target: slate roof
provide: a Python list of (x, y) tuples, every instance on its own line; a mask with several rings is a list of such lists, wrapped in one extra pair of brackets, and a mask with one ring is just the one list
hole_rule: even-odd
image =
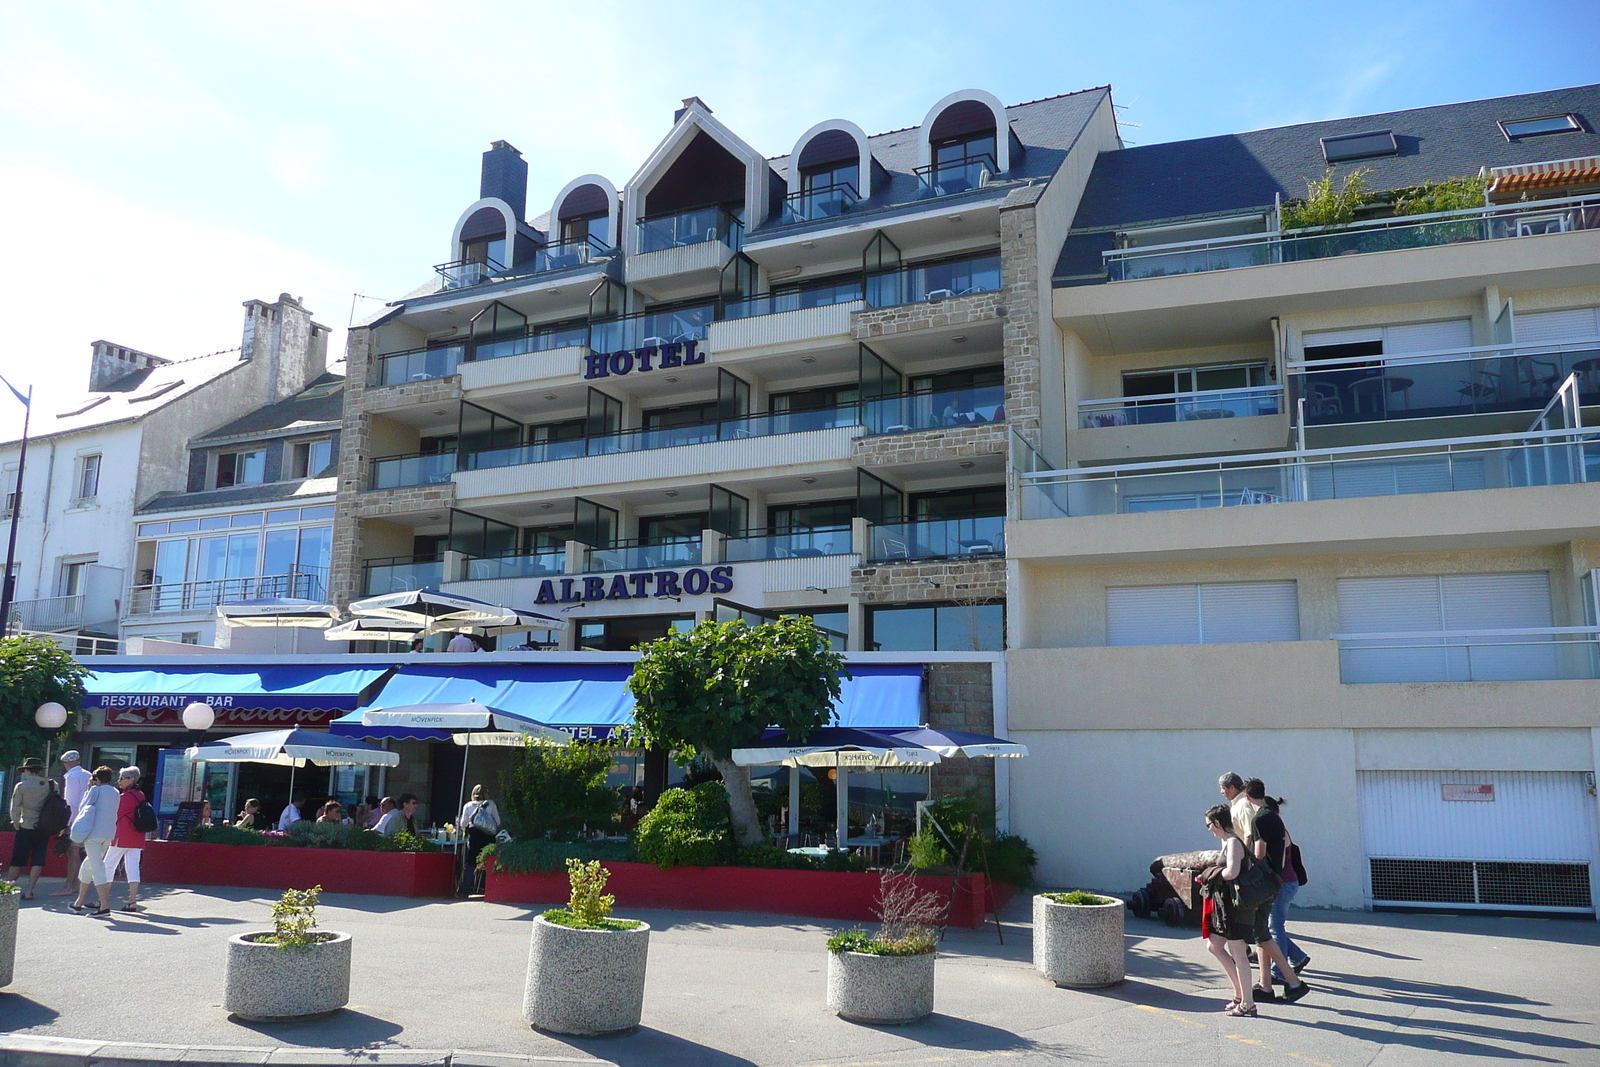
[[(300, 393), (273, 404), (259, 408), (190, 442), (190, 447), (201, 447), (224, 440), (255, 436), (280, 436), (287, 432), (308, 431), (339, 423), (342, 417), (344, 376), (326, 372), (313, 381)], [(323, 388), (338, 383), (339, 388), (322, 395), (306, 395), (321, 393)]]
[[(1331, 170), (1336, 177), (1363, 167), (1369, 187), (1380, 192), (1450, 177), (1477, 174), (1481, 168), (1600, 155), (1600, 84), (1267, 129), (1251, 132), (1121, 149), (1099, 154), (1055, 272), (1057, 280), (1100, 272), (1099, 250), (1111, 247), (1108, 230), (1142, 224), (1269, 208), (1276, 198), (1304, 198), (1307, 180), (1318, 180)], [(1391, 129), (1399, 146), (1398, 154), (1327, 165), (1320, 138)], [(1508, 141), (1496, 121), (1569, 113), (1578, 115), (1584, 130)]]
[(331, 497), (337, 492), (337, 477), (321, 477), (259, 484), (241, 485), (194, 493), (180, 491), (160, 493), (136, 509), (137, 515), (227, 506), (236, 507), (312, 498)]

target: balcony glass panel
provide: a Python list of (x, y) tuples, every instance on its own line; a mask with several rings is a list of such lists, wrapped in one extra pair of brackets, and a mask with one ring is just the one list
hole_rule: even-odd
[(639, 220), (639, 252), (644, 253), (685, 246), (706, 241), (718, 241), (737, 251), (742, 245), (742, 224), (738, 218), (720, 207), (710, 206), (679, 213)]
[(1587, 627), (1409, 633), (1339, 635), (1341, 681), (1346, 684), (1584, 679), (1600, 678), (1600, 630)]
[(846, 181), (812, 188), (789, 194), (784, 201), (781, 221), (785, 224), (837, 217), (850, 210), (860, 200), (855, 187)]
[(707, 305), (648, 313), (593, 323), (590, 328), (589, 347), (596, 352), (607, 352), (691, 341), (704, 341), (710, 323), (715, 320), (715, 305)]
[(1080, 425), (1084, 428), (1141, 425), (1182, 421), (1198, 421), (1280, 414), (1283, 410), (1283, 390), (1280, 385), (1226, 390), (1213, 390), (1132, 398), (1086, 401), (1079, 403)]
[(588, 326), (582, 324), (554, 329), (532, 330), (522, 336), (475, 344), (471, 354), (471, 361), (481, 361), (507, 357), (531, 352), (548, 351), (565, 347), (584, 347), (588, 341)]
[(1004, 516), (983, 517), (889, 524), (873, 526), (871, 532), (871, 560), (875, 562), (966, 557), (992, 557), (1005, 555)]
[(458, 366), (465, 354), (465, 344), (454, 345), (396, 353), (378, 357), (374, 386), (385, 386), (447, 377), (456, 374)]
[(989, 155), (975, 155), (941, 162), (914, 170), (919, 182), (918, 198), (929, 198), (965, 192), (985, 186), (999, 170), (993, 157)]
[(834, 285), (766, 294), (728, 303), (724, 308), (723, 318), (731, 320), (859, 301), (863, 298), (863, 287), (858, 279)]
[(845, 525), (771, 534), (725, 539), (725, 559), (730, 562), (830, 556), (848, 554), (852, 551), (851, 527)]
[(618, 542), (610, 547), (590, 548), (585, 570), (589, 572), (602, 572), (640, 570), (662, 567), (699, 566), (702, 556), (701, 537), (666, 538), (657, 543), (645, 544), (635, 541)]
[(407, 591), (430, 587), (437, 587), (443, 580), (443, 561), (417, 561), (409, 557), (370, 560), (365, 566), (365, 586), (367, 595)]
[(449, 481), (456, 468), (457, 457), (454, 451), (430, 454), (417, 454), (373, 459), (370, 486), (373, 490), (439, 484)]
[(543, 576), (565, 573), (565, 549), (557, 549), (530, 553), (484, 558), (470, 558), (466, 564), (466, 580), (478, 580)]
[(869, 307), (881, 308), (999, 290), (1001, 286), (1000, 256), (996, 253), (967, 259), (913, 267), (868, 276), (866, 288), (866, 301)]
[(959, 426), (1004, 422), (1004, 386), (997, 384), (944, 391), (890, 396), (863, 400), (862, 422), (871, 434), (887, 435)]
[(505, 268), (499, 263), (491, 259), (486, 261), (476, 260), (462, 260), (435, 265), (434, 269), (440, 276), (439, 290), (444, 291), (477, 285), (489, 279), (492, 275), (501, 273)]
[(532, 266), (533, 273), (561, 270), (587, 263), (609, 251), (605, 243), (596, 236), (592, 235), (547, 246), (537, 251)]

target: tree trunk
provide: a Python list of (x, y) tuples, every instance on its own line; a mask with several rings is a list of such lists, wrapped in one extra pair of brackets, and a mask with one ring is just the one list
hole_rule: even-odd
[(748, 767), (735, 765), (731, 760), (714, 759), (713, 763), (722, 775), (729, 797), (735, 841), (741, 848), (763, 844), (764, 836), (752, 795), (750, 772)]

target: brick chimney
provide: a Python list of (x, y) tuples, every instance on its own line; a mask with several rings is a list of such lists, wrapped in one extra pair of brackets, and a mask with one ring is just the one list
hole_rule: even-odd
[(168, 363), (168, 360), (103, 340), (96, 340), (92, 344), (89, 392), (113, 391), (118, 383), (132, 374)]
[(313, 322), (310, 311), (295, 297), (283, 292), (275, 303), (252, 299), (244, 303), (246, 314), (241, 345), (241, 360), (261, 361), (265, 364), (264, 391), (266, 402), (272, 403), (298, 393), (325, 371), (329, 328)]
[(479, 198), (498, 198), (510, 205), (518, 221), (524, 220), (528, 170), (528, 165), (517, 148), (502, 140), (496, 140), (482, 156)]

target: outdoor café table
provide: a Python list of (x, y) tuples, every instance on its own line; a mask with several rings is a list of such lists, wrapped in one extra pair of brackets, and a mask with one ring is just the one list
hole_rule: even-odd
[(816, 858), (825, 858), (831, 850), (825, 846), (806, 846), (791, 848), (787, 850), (790, 854), (806, 856)]
[(873, 851), (875, 861), (878, 857), (878, 851), (882, 846), (891, 844), (898, 839), (873, 836), (860, 836), (846, 839), (847, 848), (864, 851)]

